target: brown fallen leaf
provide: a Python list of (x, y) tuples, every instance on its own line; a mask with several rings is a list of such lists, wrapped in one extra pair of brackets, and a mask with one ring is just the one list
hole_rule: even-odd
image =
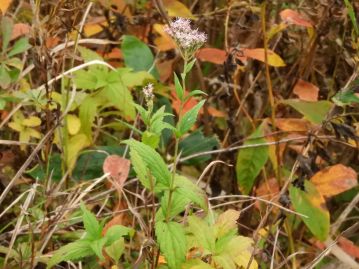
[(345, 166), (341, 164), (337, 164), (326, 168), (318, 172), (311, 178), (311, 182), (316, 186), (318, 190), (323, 196), (327, 197), (331, 197), (348, 190), (358, 185), (357, 179), (357, 175), (356, 171), (349, 167)]
[(21, 36), (25, 35), (29, 33), (31, 29), (31, 26), (27, 24), (22, 23), (19, 23), (15, 24), (12, 31), (11, 40), (13, 40)]
[(294, 85), (293, 93), (297, 95), (298, 96), (300, 100), (313, 102), (318, 101), (319, 89), (318, 87), (311, 83), (303, 80), (299, 79), (295, 86)]
[(122, 189), (124, 183), (128, 176), (130, 168), (130, 161), (117, 155), (109, 155), (105, 160), (103, 165), (103, 169), (104, 173), (109, 173), (115, 185), (114, 187), (120, 192)]
[(292, 118), (278, 118), (275, 120), (276, 126), (276, 127), (282, 131), (289, 132), (305, 132), (311, 129), (312, 125), (310, 122), (304, 119)]
[(285, 22), (289, 24), (292, 24), (300, 26), (309, 27), (313, 27), (313, 23), (302, 15), (295, 11), (290, 9), (286, 9), (282, 11), (281, 10), (280, 15), (281, 19)]

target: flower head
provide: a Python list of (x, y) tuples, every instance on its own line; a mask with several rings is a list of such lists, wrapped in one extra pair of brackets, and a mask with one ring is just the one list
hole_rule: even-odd
[(146, 85), (143, 89), (143, 92), (145, 96), (146, 100), (154, 99), (153, 98), (153, 85), (152, 83), (148, 83), (147, 86)]
[(191, 23), (189, 19), (182, 18), (178, 18), (172, 22), (171, 22), (169, 26), (166, 26), (165, 30), (175, 41), (183, 52), (189, 56), (193, 56), (194, 53), (205, 43), (207, 39), (207, 35), (205, 33), (201, 32), (197, 29), (191, 29)]

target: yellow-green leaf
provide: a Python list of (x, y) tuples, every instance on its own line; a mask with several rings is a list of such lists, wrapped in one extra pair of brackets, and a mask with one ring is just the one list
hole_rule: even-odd
[(89, 146), (90, 145), (90, 141), (89, 140), (85, 134), (80, 133), (72, 137), (69, 141), (67, 147), (66, 163), (67, 167), (70, 171), (73, 169), (80, 151)]
[(23, 126), (30, 127), (36, 127), (40, 125), (41, 123), (41, 119), (35, 116), (31, 116), (28, 118), (24, 119), (21, 123)]
[(23, 128), (20, 123), (16, 122), (10, 122), (8, 125), (10, 128), (18, 132), (20, 132), (24, 129)]
[(70, 135), (74, 135), (78, 133), (81, 127), (81, 122), (79, 118), (75, 115), (70, 114), (68, 115), (67, 116), (67, 125), (68, 131)]
[[(265, 52), (264, 48), (257, 48), (253, 49), (243, 49), (243, 56), (254, 59), (264, 62), (265, 62)], [(268, 49), (267, 52), (267, 57), (268, 65), (276, 67), (281, 67), (286, 65), (282, 58), (277, 54), (271, 50)]]
[(168, 15), (171, 17), (181, 17), (190, 19), (194, 20), (196, 19), (194, 15), (192, 13), (187, 7), (186, 5), (185, 5), (179, 1), (175, 0), (164, 0), (163, 3), (165, 7), (168, 12)]

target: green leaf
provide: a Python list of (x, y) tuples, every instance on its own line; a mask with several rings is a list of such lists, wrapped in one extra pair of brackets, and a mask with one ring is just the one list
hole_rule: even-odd
[(335, 104), (339, 106), (344, 106), (353, 103), (359, 103), (359, 97), (355, 94), (354, 90), (350, 90), (346, 91), (341, 91), (336, 94), (332, 99)]
[(179, 99), (182, 100), (184, 92), (183, 88), (176, 73), (174, 73), (174, 77), (175, 87), (176, 93)]
[(1, 65), (0, 68), (0, 87), (5, 89), (9, 86), (11, 82), (11, 78), (10, 75), (6, 69), (7, 68), (3, 65)]
[(291, 99), (289, 100), (284, 100), (283, 103), (289, 105), (299, 112), (300, 113), (308, 120), (315, 124), (321, 124), (323, 120), (325, 120), (326, 116), (333, 105), (330, 101), (326, 101), (308, 102), (295, 99)]
[(237, 267), (233, 260), (231, 259), (230, 255), (226, 253), (222, 253), (221, 255), (217, 255), (212, 258), (216, 267), (216, 268), (229, 269), (237, 269)]
[(11, 57), (24, 52), (30, 48), (31, 48), (31, 46), (28, 42), (28, 38), (24, 37), (16, 41), (14, 45), (8, 54), (8, 57)]
[(132, 72), (131, 69), (125, 68), (129, 70), (130, 71), (125, 72), (120, 72), (122, 80), (125, 85), (126, 86), (131, 88), (137, 86), (141, 86), (147, 81), (152, 81), (156, 79), (151, 75), (151, 74), (146, 71)]
[(0, 99), (0, 110), (3, 110), (5, 108), (6, 104), (6, 100), (5, 100), (1, 98)]
[(127, 235), (132, 236), (134, 233), (133, 229), (120, 225), (113, 225), (107, 230), (105, 235), (104, 237), (106, 240), (105, 246), (107, 246), (111, 245), (116, 241), (122, 237)]
[(230, 209), (219, 215), (214, 226), (216, 237), (217, 238), (219, 238), (225, 236), (225, 235), (233, 230), (237, 230), (237, 221), (239, 217), (240, 213), (241, 212), (231, 209)]
[(100, 261), (104, 261), (105, 258), (104, 257), (102, 252), (106, 242), (106, 238), (102, 238), (95, 240), (91, 241), (90, 246), (93, 251), (100, 260)]
[(192, 69), (196, 61), (196, 59), (193, 59), (191, 62), (187, 63), (185, 67), (184, 66), (184, 71), (186, 74), (190, 72)]
[(294, 208), (298, 212), (308, 217), (302, 217), (303, 221), (309, 229), (319, 240), (324, 241), (328, 237), (330, 225), (330, 217), (329, 212), (326, 206), (324, 199), (314, 184), (307, 180), (304, 182), (305, 192), (296, 187), (292, 186), (289, 188), (289, 192), (290, 198)]
[(110, 256), (115, 263), (117, 263), (124, 252), (125, 246), (124, 238), (120, 238), (112, 243), (111, 245), (105, 248), (106, 253)]
[(179, 137), (183, 136), (186, 132), (190, 130), (194, 124), (196, 122), (199, 111), (201, 109), (205, 102), (205, 100), (202, 100), (202, 101), (195, 105), (192, 109), (185, 113), (178, 124), (177, 129), (177, 137)]
[(141, 141), (145, 144), (155, 149), (156, 148), (158, 147), (160, 140), (160, 135), (147, 131), (145, 131), (142, 136), (142, 137)]
[(92, 140), (92, 126), (96, 116), (98, 103), (96, 98), (90, 96), (86, 96), (82, 103), (79, 107), (79, 116), (81, 124), (81, 132), (85, 134), (91, 142)]
[[(259, 174), (261, 170), (268, 160), (269, 154), (268, 146), (261, 146), (259, 147), (245, 148), (240, 150), (237, 157), (236, 168), (236, 172), (238, 184), (241, 191), (245, 194), (249, 194), (254, 184), (256, 178)], [(244, 144), (245, 145), (257, 144), (266, 143), (265, 139), (256, 137), (263, 137), (263, 127), (261, 124), (257, 129), (248, 139)]]
[(88, 71), (84, 70), (79, 70), (74, 73), (74, 82), (77, 88), (92, 90), (95, 90), (106, 86), (108, 83), (107, 79), (109, 75), (107, 70), (105, 69), (98, 69), (94, 68), (96, 69), (89, 69)]
[(175, 179), (176, 192), (181, 195), (187, 198), (199, 206), (203, 209), (207, 211), (208, 209), (208, 205), (206, 193), (198, 186), (190, 181), (189, 179), (183, 176), (177, 175), (176, 174)]
[(215, 251), (215, 236), (213, 232), (213, 229), (203, 220), (195, 216), (189, 216), (188, 219), (188, 227), (187, 231), (191, 233), (195, 238), (196, 239), (195, 241), (198, 247), (201, 249), (203, 248), (206, 251), (205, 254), (213, 254)]
[(121, 50), (123, 54), (125, 63), (127, 67), (131, 67), (135, 72), (140, 71), (147, 71), (151, 73), (157, 80), (159, 77), (158, 71), (153, 67), (154, 62), (154, 58), (150, 49), (147, 45), (134, 36), (124, 35), (122, 43)]
[(97, 220), (95, 215), (87, 209), (83, 202), (81, 202), (80, 209), (81, 207), (83, 221), (86, 232), (87, 232), (86, 239), (91, 240), (96, 240), (101, 238), (102, 228), (100, 224)]
[[(251, 238), (242, 236), (237, 236), (230, 240), (230, 241), (224, 249), (222, 253), (223, 254), (229, 255), (230, 259), (240, 268), (242, 267), (247, 268), (247, 264), (248, 265), (251, 258), (253, 249), (252, 244), (253, 246), (253, 241)], [(253, 259), (249, 268), (250, 269), (257, 269), (258, 267), (257, 261)]]
[[(179, 144), (179, 152), (182, 152), (180, 157), (186, 157), (196, 153), (198, 153), (212, 150), (219, 147), (218, 141), (216, 137), (208, 137), (204, 136), (203, 132), (199, 130), (196, 130), (184, 138)], [(210, 154), (205, 156), (200, 156), (189, 160), (184, 162), (184, 164), (191, 165), (197, 165), (203, 163), (211, 158)]]
[(151, 172), (151, 174), (156, 178), (156, 183), (158, 182), (165, 186), (169, 187), (171, 179), (171, 174), (162, 158), (154, 149), (149, 146), (135, 140), (131, 139), (132, 140), (128, 140), (121, 142), (130, 146), (130, 149), (136, 151)]
[(168, 213), (169, 220), (170, 219), (176, 216), (180, 213), (184, 211), (186, 206), (191, 202), (188, 198), (177, 192), (177, 188), (172, 194), (171, 201), (171, 205), (170, 212), (166, 212), (168, 211), (169, 197), (169, 193), (167, 190), (161, 198), (161, 209), (159, 210), (162, 210), (163, 216), (167, 216)]
[(3, 16), (1, 22), (2, 40), (2, 51), (3, 53), (7, 51), (6, 50), (10, 41), (13, 28), (13, 21), (11, 18)]
[(135, 108), (133, 104), (133, 100), (132, 96), (130, 92), (127, 88), (121, 81), (119, 76), (117, 72), (111, 71), (108, 78), (107, 83), (108, 83), (101, 92), (100, 94), (107, 98), (108, 102), (118, 109), (123, 112), (125, 116), (131, 118), (129, 119), (134, 119), (136, 114)]
[(167, 222), (169, 223), (161, 222), (157, 222), (155, 225), (155, 230), (158, 242), (159, 243), (161, 252), (163, 253), (166, 259), (168, 265), (170, 269), (181, 269), (181, 265), (185, 262), (186, 258), (186, 240), (185, 233), (183, 228), (180, 224), (173, 222)]
[[(151, 190), (151, 187), (150, 176), (148, 168), (147, 168), (145, 163), (141, 157), (137, 152), (136, 150), (131, 150), (130, 152), (131, 162), (134, 169), (137, 175), (137, 176), (144, 187), (150, 190)], [(153, 183), (154, 186), (156, 184), (155, 179), (156, 178), (152, 177)]]
[(70, 261), (78, 260), (82, 258), (94, 255), (94, 253), (90, 245), (91, 243), (90, 241), (86, 240), (80, 240), (73, 242), (62, 247), (56, 251), (47, 264), (47, 268), (51, 268), (55, 265), (63, 261), (67, 261), (72, 260)]
[[(78, 51), (79, 51), (82, 58), (85, 62), (89, 62), (95, 60), (99, 60), (103, 61), (103, 59), (99, 54), (94, 51), (84, 47), (80, 46), (78, 46)], [(101, 66), (96, 66), (96, 68), (99, 68)]]

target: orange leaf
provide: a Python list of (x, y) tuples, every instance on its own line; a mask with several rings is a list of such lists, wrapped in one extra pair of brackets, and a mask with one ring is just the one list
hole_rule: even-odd
[[(194, 97), (190, 97), (184, 104), (181, 112), (181, 116), (182, 116), (193, 107), (198, 103), (196, 99)], [(175, 113), (179, 114), (181, 101), (178, 99), (174, 91), (172, 91), (172, 108), (177, 112)], [(189, 92), (185, 92), (185, 96), (187, 96)], [(202, 113), (202, 110), (199, 112)]]
[(11, 40), (13, 40), (21, 36), (25, 35), (29, 33), (31, 28), (28, 24), (20, 23), (18, 23), (14, 25), (11, 37)]
[[(244, 49), (242, 50), (243, 54), (243, 56), (265, 62), (265, 50), (262, 48), (258, 48), (254, 49)], [(285, 63), (280, 56), (271, 50), (268, 49), (267, 51), (267, 55), (268, 65), (270, 65), (276, 67), (281, 67), (286, 65)]]
[(48, 48), (52, 48), (59, 44), (61, 40), (57, 37), (48, 37), (46, 40), (46, 47)]
[(280, 12), (280, 16), (282, 20), (289, 24), (294, 24), (300, 26), (308, 27), (312, 28), (313, 26), (313, 22), (308, 19), (304, 18), (302, 15), (295, 11), (290, 9), (286, 9)]
[(345, 166), (341, 164), (339, 164), (332, 166), (328, 167), (316, 173), (311, 179), (311, 180), (318, 190), (322, 195), (327, 197), (331, 197), (348, 190), (356, 186), (357, 186), (357, 173), (352, 168)]
[(0, 0), (0, 9), (3, 15), (4, 14), (5, 14), (9, 7), (12, 1), (13, 0)]
[(175, 60), (176, 59), (170, 59), (172, 60), (167, 60), (157, 63), (156, 64), (157, 70), (159, 71), (160, 75), (160, 80), (163, 84), (164, 83), (170, 78), (173, 73), (173, 64)]
[(119, 156), (115, 155), (109, 155), (105, 160), (103, 165), (103, 169), (104, 173), (109, 173), (115, 185), (116, 189), (120, 191), (122, 188), (124, 183), (128, 176), (130, 168), (130, 161)]
[(221, 65), (225, 62), (227, 53), (223, 50), (215, 48), (202, 48), (197, 52), (196, 56), (199, 60), (216, 64), (220, 64)]
[(298, 96), (300, 100), (307, 101), (311, 101), (313, 102), (318, 101), (319, 89), (318, 87), (313, 84), (303, 80), (299, 79), (295, 86), (294, 85), (293, 93), (297, 95)]
[(226, 113), (215, 108), (211, 106), (209, 106), (208, 108), (208, 112), (211, 116), (215, 117), (224, 118), (228, 115)]
[(281, 130), (287, 132), (305, 132), (309, 130), (311, 126), (312, 126), (310, 122), (304, 119), (290, 118), (279, 118), (275, 120), (276, 124), (276, 127)]
[(176, 45), (172, 38), (164, 31), (164, 27), (166, 27), (162, 24), (155, 24), (154, 23), (153, 28), (159, 35), (154, 41), (155, 44), (160, 51), (165, 51), (170, 50), (176, 48)]

